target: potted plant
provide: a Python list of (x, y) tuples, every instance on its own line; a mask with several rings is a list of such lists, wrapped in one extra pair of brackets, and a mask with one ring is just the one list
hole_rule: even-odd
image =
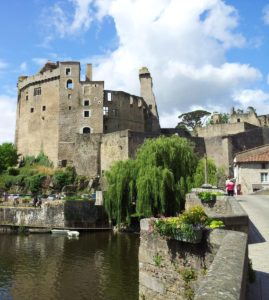
[(204, 229), (207, 223), (208, 218), (202, 206), (194, 206), (177, 217), (164, 218), (158, 219), (154, 221), (154, 229), (162, 235), (169, 237), (169, 238), (191, 243), (197, 243), (201, 242), (202, 238), (203, 229)]

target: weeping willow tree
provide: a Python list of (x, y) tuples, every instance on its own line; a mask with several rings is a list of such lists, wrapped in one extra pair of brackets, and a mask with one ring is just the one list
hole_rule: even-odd
[(137, 214), (145, 217), (161, 215), (173, 215), (180, 211), (184, 206), (185, 193), (189, 190), (191, 180), (197, 165), (197, 158), (189, 141), (183, 138), (174, 137), (160, 137), (156, 139), (147, 140), (138, 151), (136, 159), (118, 162), (105, 174), (108, 184), (108, 189), (105, 195), (105, 207), (110, 218), (116, 220), (117, 223), (129, 221), (134, 208), (132, 204), (135, 204), (135, 210)]

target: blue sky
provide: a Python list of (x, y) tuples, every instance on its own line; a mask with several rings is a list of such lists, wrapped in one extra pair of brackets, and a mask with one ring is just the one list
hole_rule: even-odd
[(173, 127), (177, 124), (177, 115), (194, 109), (201, 108), (211, 111), (229, 112), (232, 106), (245, 109), (249, 106), (254, 106), (259, 114), (269, 114), (269, 58), (269, 1), (259, 0), (253, 1), (231, 0), (93, 0), (12, 0), (0, 2), (0, 109), (1, 113), (0, 124), (0, 142), (14, 141), (16, 101), (16, 83), (19, 75), (34, 75), (46, 61), (69, 60), (81, 61), (83, 73), (85, 63), (94, 63), (93, 78), (97, 80), (105, 80), (106, 89), (122, 90), (139, 95), (138, 69), (146, 65), (151, 72), (162, 126)]

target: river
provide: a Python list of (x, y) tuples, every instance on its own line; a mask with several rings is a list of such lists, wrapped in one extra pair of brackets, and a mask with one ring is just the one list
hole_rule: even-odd
[(138, 300), (138, 257), (139, 235), (131, 234), (114, 234), (110, 232), (93, 232), (81, 234), (78, 239), (69, 239), (65, 236), (48, 234), (17, 235), (9, 234), (0, 234), (0, 300), (41, 300), (45, 299), (58, 300), (78, 300), (82, 299), (97, 300)]

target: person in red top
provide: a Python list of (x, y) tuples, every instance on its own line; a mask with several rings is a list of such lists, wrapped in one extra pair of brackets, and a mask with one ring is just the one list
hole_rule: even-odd
[(234, 196), (234, 190), (235, 184), (233, 180), (229, 180), (226, 184), (226, 189), (229, 197), (230, 196)]

